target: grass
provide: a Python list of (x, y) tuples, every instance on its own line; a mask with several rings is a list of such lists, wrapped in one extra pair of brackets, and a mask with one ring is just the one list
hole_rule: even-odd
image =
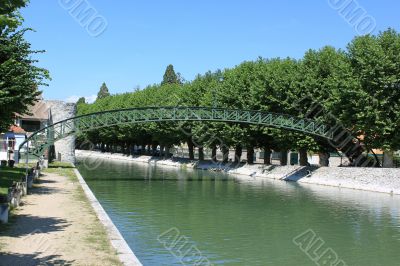
[(87, 211), (87, 213), (93, 216), (94, 220), (90, 227), (86, 228), (85, 236), (83, 238), (86, 244), (92, 246), (97, 250), (101, 251), (105, 254), (110, 255), (103, 258), (105, 265), (123, 265), (116, 256), (118, 255), (116, 251), (112, 246), (109, 239), (108, 235), (104, 226), (100, 221), (86, 196), (84, 191), (80, 185), (73, 195), (75, 200), (81, 202), (84, 206)]
[(13, 168), (7, 167), (0, 167), (0, 195), (7, 195), (8, 192), (8, 188), (12, 186), (13, 182), (15, 181), (19, 182), (25, 176), (26, 170), (24, 166), (22, 165), (18, 165)]
[(112, 255), (116, 255), (114, 256), (107, 256), (106, 260), (108, 261), (107, 265), (122, 265), (118, 258), (116, 257), (117, 253), (113, 248), (110, 243), (110, 241), (103, 225), (96, 218), (97, 222), (92, 224), (92, 226), (86, 229), (89, 231), (88, 234), (84, 239), (84, 240), (88, 245), (92, 245), (97, 250), (99, 250), (106, 254)]
[[(20, 182), (23, 177), (25, 177), (26, 171), (25, 165), (20, 164), (12, 168), (8, 167), (0, 167), (0, 196), (4, 196), (8, 194), (8, 188), (11, 187), (14, 181), (19, 182)], [(0, 235), (4, 232), (11, 228), (15, 221), (15, 215), (13, 210), (11, 210), (9, 214), (9, 223), (7, 224), (0, 224)], [(1, 244), (0, 246), (0, 251), (1, 249)]]
[(60, 175), (67, 177), (71, 181), (77, 181), (77, 178), (74, 172), (75, 167), (71, 165), (73, 164), (68, 163), (54, 162), (50, 164), (48, 168), (44, 170), (44, 172), (57, 174)]

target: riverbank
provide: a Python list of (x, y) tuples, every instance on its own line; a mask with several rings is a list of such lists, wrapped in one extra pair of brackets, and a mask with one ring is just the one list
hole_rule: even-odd
[(165, 160), (148, 156), (139, 156), (135, 157), (118, 154), (102, 153), (95, 151), (87, 151), (77, 150), (76, 153), (77, 158), (91, 158), (83, 161), (90, 167), (95, 167), (98, 162), (92, 159), (106, 159), (119, 160), (140, 163), (154, 164), (162, 166), (187, 168), (208, 170), (213, 171), (222, 171), (234, 175), (248, 176), (258, 179), (272, 179), (296, 182), (300, 184), (311, 184), (338, 187), (350, 189), (362, 190), (400, 195), (400, 169), (376, 168), (361, 168), (339, 167), (311, 167), (289, 166), (281, 166), (275, 165), (267, 166), (258, 164), (254, 165), (241, 165), (237, 166), (232, 164), (223, 165), (219, 163), (190, 161), (186, 159), (169, 159)]
[(39, 265), (43, 264), (62, 265), (122, 265), (116, 250), (111, 245), (106, 229), (97, 217), (80, 184), (75, 174), (73, 166), (57, 165), (45, 170), (37, 185), (31, 191), (30, 195), (24, 199), (23, 205), (14, 211), (11, 224), (3, 226), (0, 232), (0, 265)]

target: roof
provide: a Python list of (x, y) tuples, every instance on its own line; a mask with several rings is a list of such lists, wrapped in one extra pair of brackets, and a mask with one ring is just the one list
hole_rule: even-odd
[(11, 127), (10, 125), (9, 132), (13, 132), (15, 134), (26, 134), (25, 130), (20, 127), (16, 125), (12, 125)]
[(16, 115), (21, 119), (32, 120), (47, 120), (49, 116), (49, 108), (44, 101), (39, 101), (34, 104), (34, 105), (29, 107), (27, 113), (22, 115), (20, 114)]

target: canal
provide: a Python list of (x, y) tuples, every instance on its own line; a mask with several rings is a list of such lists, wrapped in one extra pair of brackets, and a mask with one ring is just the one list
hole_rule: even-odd
[[(218, 265), (331, 265), (322, 263), (337, 256), (338, 265), (400, 265), (400, 197), (383, 194), (312, 185), (304, 186), (295, 183), (228, 176), (224, 174), (197, 170), (182, 170), (124, 162), (113, 162), (99, 161), (88, 163), (78, 162), (77, 167), (96, 196), (140, 261), (145, 265), (189, 265), (196, 261), (202, 259)], [(173, 246), (176, 236), (180, 240)]]

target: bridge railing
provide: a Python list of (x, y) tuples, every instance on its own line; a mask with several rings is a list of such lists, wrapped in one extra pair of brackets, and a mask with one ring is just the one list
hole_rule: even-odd
[(26, 140), (20, 147), (28, 144), (29, 148), (29, 153), (39, 157), (52, 145), (57, 141), (72, 134), (81, 133), (95, 129), (131, 123), (161, 122), (182, 121), (200, 121), (223, 122), (244, 123), (291, 130), (328, 139), (332, 139), (333, 134), (327, 126), (315, 120), (296, 117), (284, 114), (247, 110), (233, 110), (220, 108), (200, 107), (147, 107), (143, 108), (137, 108), (107, 111), (80, 116), (62, 121), (49, 126), (35, 133)]

